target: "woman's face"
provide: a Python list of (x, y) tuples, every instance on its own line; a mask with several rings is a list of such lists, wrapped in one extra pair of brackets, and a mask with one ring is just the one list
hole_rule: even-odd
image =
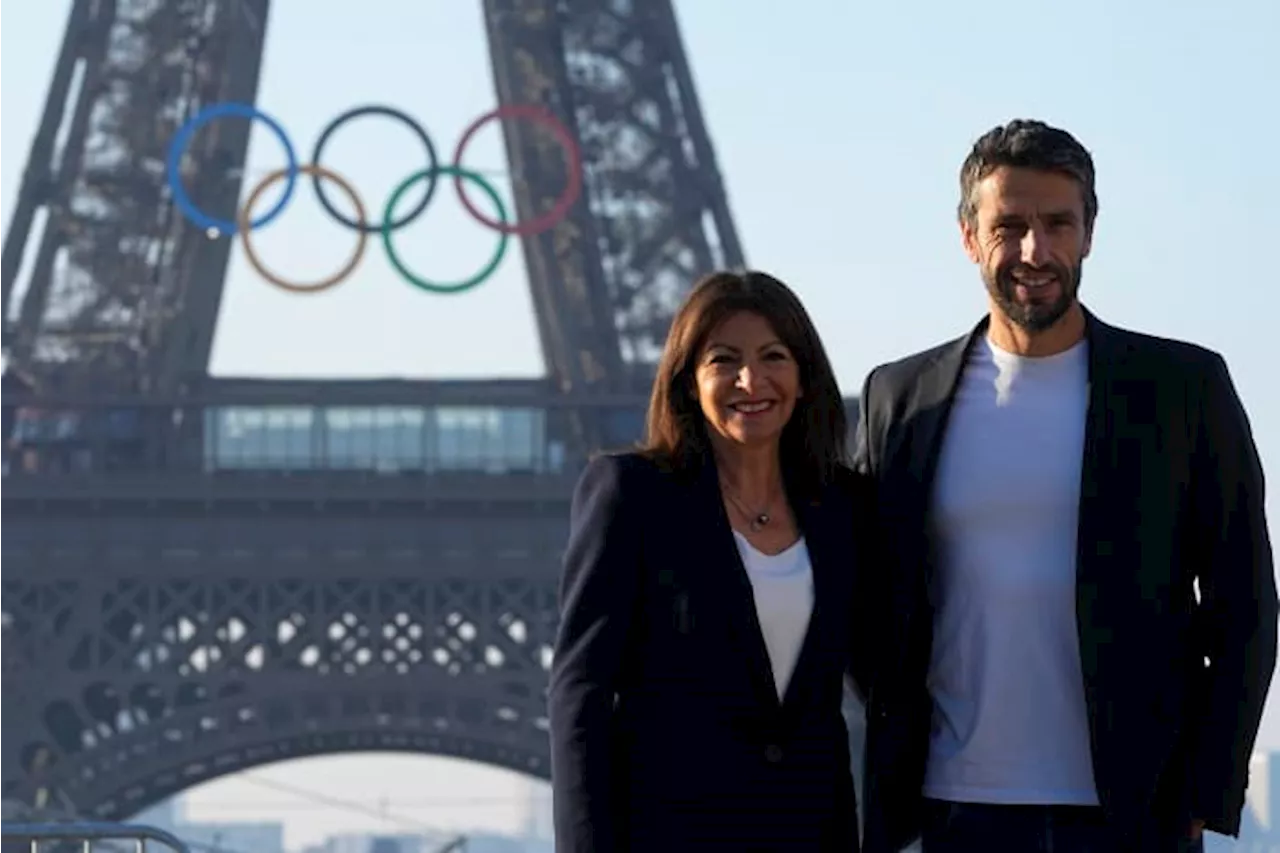
[(755, 313), (741, 312), (729, 317), (712, 331), (695, 360), (695, 377), (698, 399), (713, 441), (752, 446), (777, 444), (801, 394), (798, 364), (767, 320)]

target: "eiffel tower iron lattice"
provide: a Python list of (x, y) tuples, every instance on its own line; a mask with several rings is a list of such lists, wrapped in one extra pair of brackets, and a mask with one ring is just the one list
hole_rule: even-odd
[[(542, 777), (548, 775), (543, 688), (554, 620), (555, 581), (545, 572), (477, 572), (473, 560), (448, 560), (432, 568), (390, 558), (379, 565), (366, 554), (362, 574), (324, 568), (323, 561), (275, 559), (294, 568), (266, 577), (225, 566), (196, 578), (156, 577), (31, 581), (8, 593), (17, 642), (6, 641), (6, 677), (25, 681), (26, 690), (8, 694), (6, 714), (37, 721), (47, 744), (25, 739), (29, 763), (56, 757), (77, 772), (58, 774), (57, 796), (92, 818), (120, 819), (197, 783), (271, 760), (352, 750), (408, 750), (466, 758)], [(52, 680), (61, 691), (36, 690), (41, 662), (55, 662), (75, 674)]]
[[(163, 170), (168, 142), (186, 120), (214, 102), (254, 103), (267, 28), (269, 0), (76, 0), (3, 248), (4, 334), (8, 361), (51, 383), (150, 391), (183, 388), (205, 376), (231, 241), (212, 238), (179, 215)], [(694, 277), (715, 267), (741, 266), (743, 259), (669, 0), (641, 4), (627, 0), (484, 0), (484, 14), (499, 104), (541, 106), (574, 132), (583, 152), (584, 193), (557, 227), (522, 241), (547, 371), (561, 391), (643, 387), (676, 305)], [(186, 182), (211, 218), (233, 221), (240, 196), (249, 122), (220, 120), (203, 128)], [(564, 156), (551, 136), (533, 124), (511, 121), (502, 125), (519, 219), (527, 221), (548, 210), (566, 184)]]
[[(522, 242), (547, 379), (442, 382), (212, 379), (207, 369), (231, 239), (213, 239), (177, 214), (164, 181), (165, 146), (176, 128), (210, 102), (255, 103), (270, 0), (75, 0), (3, 248), (5, 377), (3, 522), (3, 795), (9, 813), (119, 820), (196, 783), (277, 759), (348, 750), (408, 750), (468, 758), (548, 777), (543, 691), (555, 621), (555, 586), (572, 482), (590, 450), (638, 438), (646, 387), (674, 307), (697, 274), (743, 261), (670, 0), (483, 0), (498, 103), (541, 105), (575, 133), (583, 158), (583, 192), (563, 221)], [(525, 123), (502, 126), (517, 215), (522, 221), (543, 212), (564, 186), (564, 158), (553, 142)], [(229, 220), (240, 197), (249, 123), (227, 120), (201, 132), (201, 167), (186, 184), (208, 214)]]

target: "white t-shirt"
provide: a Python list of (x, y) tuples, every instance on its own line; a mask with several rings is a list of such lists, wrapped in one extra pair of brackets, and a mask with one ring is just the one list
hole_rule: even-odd
[(776, 555), (768, 555), (758, 550), (741, 534), (734, 530), (734, 537), (745, 568), (752, 584), (756, 610), (768, 653), (779, 698), (783, 697), (792, 674), (811, 618), (814, 596), (810, 556), (803, 538)]
[(941, 548), (931, 596), (935, 604), (935, 628), (929, 684), (934, 706), (934, 720), (924, 795), (946, 801), (1015, 804), (1097, 805), (1098, 801), (1092, 763), (1077, 629), (1076, 584), (1078, 508), (1089, 392), (1086, 342), (1051, 357), (1028, 358), (1001, 351), (984, 338), (971, 348), (944, 437), (933, 497), (933, 519)]

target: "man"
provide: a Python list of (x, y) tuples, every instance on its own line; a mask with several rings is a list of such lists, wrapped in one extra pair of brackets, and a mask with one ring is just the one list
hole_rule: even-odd
[(1275, 661), (1277, 602), (1260, 464), (1247, 419), (1221, 356), (1200, 347), (1123, 330), (1097, 320), (1077, 301), (1083, 262), (1088, 257), (1098, 207), (1092, 157), (1069, 133), (1035, 121), (1015, 121), (980, 137), (962, 167), (959, 221), (963, 244), (986, 284), (990, 313), (968, 335), (872, 371), (862, 392), (856, 464), (877, 480), (889, 560), (881, 632), (894, 652), (874, 681), (868, 703), (866, 850), (896, 850), (920, 834), (924, 851), (1165, 851), (1202, 849), (1202, 829), (1237, 835), (1250, 757)]

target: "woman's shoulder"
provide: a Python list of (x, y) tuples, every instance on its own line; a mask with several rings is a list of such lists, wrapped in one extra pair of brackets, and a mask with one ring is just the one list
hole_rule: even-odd
[(604, 479), (610, 481), (618, 488), (627, 490), (638, 489), (650, 489), (661, 486), (662, 482), (676, 476), (674, 467), (652, 454), (643, 451), (631, 450), (596, 453), (589, 461), (582, 475), (583, 479)]
[(574, 514), (592, 515), (600, 512), (621, 513), (629, 516), (633, 513), (647, 514), (664, 511), (673, 504), (674, 495), (670, 490), (674, 480), (661, 461), (644, 452), (628, 451), (624, 452), (602, 452), (591, 457), (578, 478), (573, 497)]
[(614, 471), (627, 476), (642, 476), (657, 469), (658, 463), (650, 454), (637, 450), (625, 450), (623, 451), (602, 451), (592, 454), (589, 459), (587, 467), (597, 469)]

